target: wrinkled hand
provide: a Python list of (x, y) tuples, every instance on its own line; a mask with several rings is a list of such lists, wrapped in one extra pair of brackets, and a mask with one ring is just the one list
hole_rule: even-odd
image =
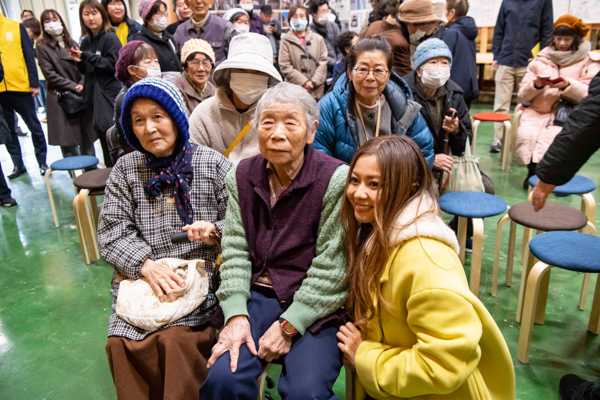
[(288, 353), (290, 350), (292, 342), (292, 338), (284, 333), (280, 321), (275, 321), (263, 336), (259, 340), (259, 346), (258, 357), (268, 362), (270, 362)]
[(570, 84), (568, 80), (561, 78), (561, 81), (557, 83), (552, 83), (551, 81), (550, 86), (552, 88), (563, 89), (567, 88)]
[[(459, 129), (459, 121), (457, 116), (453, 118), (448, 116), (444, 116), (444, 118), (442, 128), (446, 131), (452, 134), (458, 133)], [(448, 109), (456, 114), (456, 110), (452, 108)]]
[(453, 164), (453, 160), (451, 156), (445, 154), (439, 153), (441, 154), (436, 154), (434, 160), (434, 168), (447, 172), (451, 172), (452, 170)]
[(550, 193), (552, 193), (556, 186), (550, 184), (544, 183), (540, 178), (536, 184), (533, 190), (532, 195), (532, 203), (534, 207), (534, 211), (536, 212), (540, 210), (544, 207), (546, 200)]
[(81, 60), (81, 54), (82, 54), (81, 50), (77, 49), (72, 49), (69, 53), (69, 55), (70, 59), (76, 61), (76, 62), (80, 62)]
[(161, 303), (165, 301), (165, 295), (169, 301), (174, 301), (176, 298), (172, 291), (179, 289), (185, 286), (185, 281), (171, 269), (161, 265), (149, 259), (144, 262), (144, 263), (141, 269), (141, 273), (147, 280)]
[(311, 90), (314, 89), (314, 83), (310, 80), (301, 86), (307, 90)]
[(493, 72), (497, 71), (498, 67), (498, 61), (494, 60), (492, 63), (491, 68), (492, 72)]
[(214, 245), (215, 241), (210, 238), (211, 233), (217, 234), (217, 229), (212, 223), (204, 221), (197, 221), (190, 225), (185, 225), (181, 230), (188, 232), (188, 238), (191, 242), (195, 241), (199, 242), (203, 242), (209, 245)]
[(339, 341), (338, 347), (344, 355), (343, 360), (343, 364), (354, 370), (356, 369), (355, 364), (355, 358), (358, 347), (363, 341), (361, 333), (351, 322), (349, 322), (342, 326), (336, 336)]
[(81, 93), (83, 89), (83, 85), (79, 84), (77, 85), (76, 85), (75, 89), (77, 93)]
[(30, 86), (29, 91), (32, 97), (35, 97), (39, 95), (40, 91), (40, 89), (39, 88), (35, 88), (31, 87)]
[(237, 369), (237, 364), (239, 356), (239, 349), (242, 344), (246, 344), (252, 355), (257, 356), (256, 347), (251, 334), (250, 324), (246, 315), (240, 315), (230, 318), (223, 330), (220, 332), (218, 341), (212, 349), (212, 353), (207, 365), (207, 369), (211, 367), (219, 357), (228, 351), (230, 352), (230, 367), (233, 374)]

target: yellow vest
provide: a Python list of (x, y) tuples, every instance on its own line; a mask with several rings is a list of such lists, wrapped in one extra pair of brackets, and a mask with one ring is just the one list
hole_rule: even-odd
[(29, 80), (28, 73), (22, 49), (20, 29), (19, 22), (9, 19), (0, 14), (0, 55), (4, 71), (4, 81), (0, 81), (0, 92), (10, 91), (21, 92), (29, 92)]

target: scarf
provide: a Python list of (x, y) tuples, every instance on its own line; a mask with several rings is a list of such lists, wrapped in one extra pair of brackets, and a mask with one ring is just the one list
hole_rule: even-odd
[(158, 197), (162, 192), (166, 186), (175, 186), (175, 202), (178, 214), (184, 224), (189, 225), (193, 223), (193, 211), (191, 203), (191, 184), (193, 180), (193, 168), (192, 164), (193, 146), (188, 140), (182, 148), (176, 155), (158, 158), (152, 155), (147, 156), (146, 167), (157, 172), (144, 185), (144, 190), (147, 195), (154, 197)]
[(321, 35), (323, 38), (327, 38), (328, 36), (328, 32), (327, 27), (328, 23), (324, 24), (325, 25), (320, 25), (313, 21), (312, 25), (317, 33)]
[(206, 88), (206, 83), (203, 88), (199, 88), (195, 82), (193, 82), (193, 81), (189, 75), (188, 72), (185, 72), (185, 77), (188, 82), (197, 93), (200, 94), (204, 93), (204, 92)]
[(191, 21), (196, 31), (199, 31), (205, 24), (210, 16), (210, 12), (209, 14), (208, 12), (206, 16), (202, 21), (198, 22), (194, 19), (193, 14), (190, 18)]
[(583, 41), (580, 45), (577, 51), (559, 51), (550, 46), (546, 47), (548, 58), (560, 67), (565, 67), (579, 62), (584, 60), (588, 55), (591, 50), (591, 43), (588, 41)]

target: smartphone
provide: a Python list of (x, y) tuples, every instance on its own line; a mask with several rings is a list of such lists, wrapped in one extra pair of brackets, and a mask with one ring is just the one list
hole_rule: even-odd
[(550, 76), (548, 75), (541, 75), (540, 78), (544, 85), (550, 84)]
[(563, 78), (559, 77), (557, 78), (549, 81), (552, 82), (550, 83), (557, 84), (563, 81)]
[(269, 25), (273, 27), (276, 26), (276, 21), (274, 20), (272, 20)]

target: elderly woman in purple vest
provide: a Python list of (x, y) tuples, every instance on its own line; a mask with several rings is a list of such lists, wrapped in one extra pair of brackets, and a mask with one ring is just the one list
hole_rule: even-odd
[(343, 363), (336, 341), (337, 326), (342, 322), (340, 308), (348, 294), (344, 282), (346, 274), (346, 259), (339, 216), (348, 169), (346, 164), (311, 148), (318, 123), (319, 108), (308, 92), (298, 85), (282, 83), (266, 91), (258, 103), (253, 123), (258, 133), (260, 154), (242, 161), (226, 177), (229, 200), (222, 242), (221, 284), (217, 294), (226, 322), (208, 362), (209, 371), (207, 379), (200, 389), (200, 399), (256, 399), (259, 389), (257, 381), (267, 362), (279, 363), (284, 366), (277, 389), (283, 399), (337, 399), (332, 389)]

